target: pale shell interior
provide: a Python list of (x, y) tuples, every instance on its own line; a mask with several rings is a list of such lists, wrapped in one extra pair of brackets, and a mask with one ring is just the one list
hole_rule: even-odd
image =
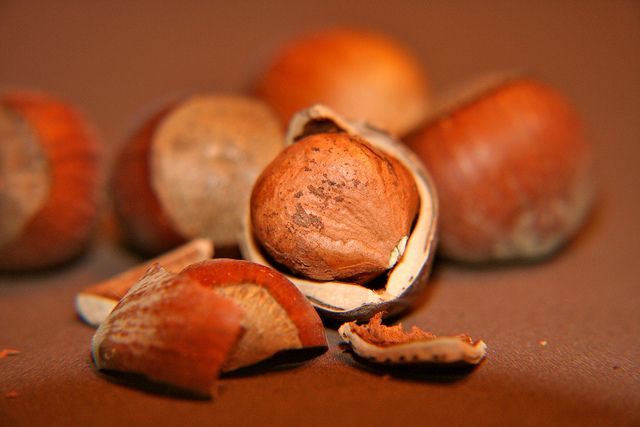
[(478, 364), (486, 355), (487, 346), (482, 340), (478, 341), (472, 344), (464, 341), (457, 337), (437, 337), (431, 340), (418, 341), (386, 346), (380, 346), (369, 343), (352, 330), (350, 323), (345, 323), (339, 328), (338, 332), (345, 341), (350, 344), (353, 350), (358, 356), (377, 363), (398, 364), (424, 363), (447, 364), (455, 363)]

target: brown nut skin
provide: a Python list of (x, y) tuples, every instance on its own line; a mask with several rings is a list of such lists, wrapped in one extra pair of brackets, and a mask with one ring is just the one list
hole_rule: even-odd
[(273, 106), (286, 124), (297, 110), (319, 103), (325, 104), (351, 120), (369, 122), (377, 127), (398, 135), (403, 135), (416, 128), (426, 115), (430, 106), (429, 86), (425, 72), (416, 57), (403, 46), (385, 35), (365, 30), (333, 28), (305, 35), (286, 44), (277, 53), (257, 84), (257, 94)]
[(28, 220), (17, 237), (0, 247), (0, 270), (17, 271), (52, 267), (68, 261), (82, 253), (89, 244), (97, 217), (100, 194), (100, 174), (101, 149), (85, 118), (73, 107), (46, 94), (31, 92), (13, 92), (0, 96), (0, 107), (14, 112), (26, 122), (43, 154), (47, 164), (49, 188), (43, 202)]
[(191, 96), (169, 105), (147, 121), (124, 146), (116, 163), (112, 184), (114, 206), (128, 244), (140, 252), (149, 255), (157, 255), (196, 237), (210, 238), (222, 252), (234, 248), (240, 227), (239, 218), (254, 179), (267, 162), (276, 155), (282, 145), (282, 128), (276, 116), (264, 102), (250, 97), (207, 94)]
[(253, 189), (251, 200), (251, 219), (255, 236), (274, 259), (302, 276), (317, 280), (347, 280), (363, 282), (393, 267), (402, 253), (418, 208), (418, 195), (414, 180), (401, 163), (377, 149), (359, 137), (342, 133), (321, 133), (309, 136), (288, 147), (262, 172)]
[(590, 171), (590, 153), (579, 117), (564, 98), (552, 88), (532, 79), (520, 77), (510, 79), (487, 89), (447, 112), (432, 119), (416, 134), (408, 140), (408, 144), (424, 162), (438, 188), (441, 210), (440, 249), (448, 258), (468, 262), (477, 262), (536, 259), (551, 254), (573, 236), (583, 222), (591, 206), (592, 194)]

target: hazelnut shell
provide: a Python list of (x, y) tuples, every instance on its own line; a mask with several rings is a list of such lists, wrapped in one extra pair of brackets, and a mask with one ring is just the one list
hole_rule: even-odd
[(355, 321), (341, 325), (338, 331), (340, 335), (352, 348), (355, 354), (366, 360), (377, 363), (396, 365), (436, 364), (440, 365), (461, 364), (478, 365), (486, 355), (487, 346), (482, 340), (474, 341), (466, 335), (448, 336), (436, 336), (421, 329), (413, 326), (410, 333), (404, 331), (401, 324), (394, 326), (388, 327), (381, 324), (382, 314), (378, 313), (365, 325), (357, 325)]
[(383, 282), (380, 288), (376, 289), (369, 288), (360, 284), (341, 281), (319, 281), (302, 278), (288, 273), (265, 254), (255, 236), (249, 206), (244, 217), (244, 229), (241, 241), (241, 251), (246, 259), (278, 269), (300, 289), (322, 316), (342, 320), (366, 320), (379, 311), (386, 311), (389, 315), (397, 313), (407, 308), (413, 299), (419, 294), (426, 284), (435, 252), (438, 211), (438, 206), (435, 189), (424, 167), (411, 151), (388, 135), (366, 125), (349, 123), (327, 107), (318, 105), (298, 113), (292, 120), (287, 135), (287, 145), (293, 144), (298, 140), (312, 134), (325, 133), (329, 131), (346, 133), (365, 140), (378, 149), (397, 159), (408, 170), (415, 182), (419, 197), (419, 210), (402, 256), (391, 270), (379, 279)]
[(564, 98), (550, 87), (532, 79), (520, 77), (493, 80), (490, 85), (467, 94), (429, 120), (421, 130), (409, 139), (408, 144), (424, 162), (438, 188), (441, 207), (440, 247), (443, 254), (452, 259), (469, 262), (524, 260), (540, 258), (553, 253), (575, 234), (584, 221), (591, 205), (593, 192), (590, 170), (590, 153), (578, 115)]
[(149, 268), (145, 274), (127, 293), (97, 329), (92, 340), (92, 355), (98, 369), (141, 374), (152, 381), (165, 383), (205, 396), (210, 394), (219, 374), (261, 362), (283, 352), (292, 357), (288, 359), (299, 361), (323, 354), (328, 348), (323, 325), (314, 309), (292, 283), (272, 269), (243, 260), (215, 259), (190, 265), (178, 274), (169, 273), (157, 264)]
[(158, 264), (172, 273), (176, 273), (191, 264), (211, 258), (214, 250), (212, 242), (207, 239), (194, 239), (194, 240), (158, 257), (134, 267), (111, 278), (96, 284), (87, 287), (77, 294), (75, 301), (76, 312), (85, 323), (97, 327), (110, 313), (119, 301), (153, 264)]
[(171, 274), (156, 264), (150, 268), (147, 272), (125, 296), (96, 331), (92, 339), (92, 355), (96, 367), (101, 370), (141, 374), (151, 381), (165, 383), (204, 396), (210, 395), (224, 363), (244, 332), (241, 323), (242, 311), (231, 301), (214, 293), (191, 280), (188, 276)]
[[(0, 109), (4, 109), (23, 123), (23, 130), (12, 143), (2, 140), (3, 148), (23, 149), (30, 144), (31, 155), (19, 158), (8, 156), (3, 159), (12, 163), (2, 166), (1, 174), (9, 174), (1, 180), (12, 186), (17, 182), (14, 178), (18, 177), (23, 180), (29, 176), (31, 186), (7, 188), (0, 193), (0, 198), (8, 197), (6, 206), (10, 209), (15, 203), (22, 204), (21, 209), (7, 213), (3, 211), (1, 221), (13, 221), (8, 236), (0, 236), (0, 270), (28, 270), (55, 266), (78, 256), (88, 245), (93, 232), (99, 204), (100, 168), (101, 150), (85, 119), (72, 107), (47, 95), (32, 93), (8, 93), (0, 98)], [(17, 190), (25, 193), (10, 195)], [(4, 223), (0, 230), (6, 231)]]

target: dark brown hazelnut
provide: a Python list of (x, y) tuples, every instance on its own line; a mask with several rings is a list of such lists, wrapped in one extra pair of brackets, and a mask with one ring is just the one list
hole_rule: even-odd
[(571, 238), (584, 222), (592, 202), (593, 191), (590, 170), (590, 152), (579, 117), (563, 96), (549, 86), (528, 78), (510, 78), (490, 85), (467, 96), (429, 121), (408, 143), (425, 163), (437, 186), (441, 207), (441, 249), (446, 256), (458, 260), (474, 262), (540, 258), (554, 252)]

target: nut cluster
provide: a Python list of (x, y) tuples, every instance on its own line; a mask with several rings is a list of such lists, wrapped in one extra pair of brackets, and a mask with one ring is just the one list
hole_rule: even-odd
[[(347, 321), (338, 331), (359, 356), (381, 363), (429, 362), (478, 364), (486, 355), (485, 343), (462, 336), (436, 337), (417, 328), (407, 335), (400, 326), (384, 327), (381, 317), (404, 311), (425, 287), (440, 232), (442, 254), (458, 261), (480, 262), (540, 259), (556, 252), (578, 232), (588, 216), (593, 200), (590, 152), (579, 117), (565, 98), (547, 84), (522, 76), (502, 79), (465, 94), (439, 111), (432, 110), (428, 78), (414, 55), (387, 36), (367, 31), (335, 29), (308, 34), (285, 45), (259, 76), (254, 96), (195, 95), (175, 101), (147, 120), (124, 145), (111, 176), (114, 210), (130, 246), (147, 255), (170, 252), (114, 278), (82, 290), (75, 299), (79, 317), (98, 328), (92, 340), (92, 354), (97, 369), (133, 373), (201, 395), (209, 395), (219, 374), (288, 354), (304, 360), (319, 355), (328, 348), (320, 316)], [(88, 124), (72, 107), (46, 95), (10, 93), (0, 97), (0, 270), (25, 270), (54, 266), (77, 256), (88, 245), (98, 212), (100, 151)], [(247, 261), (212, 258), (214, 243), (218, 249), (240, 250)], [(372, 319), (366, 326), (353, 322)]]

